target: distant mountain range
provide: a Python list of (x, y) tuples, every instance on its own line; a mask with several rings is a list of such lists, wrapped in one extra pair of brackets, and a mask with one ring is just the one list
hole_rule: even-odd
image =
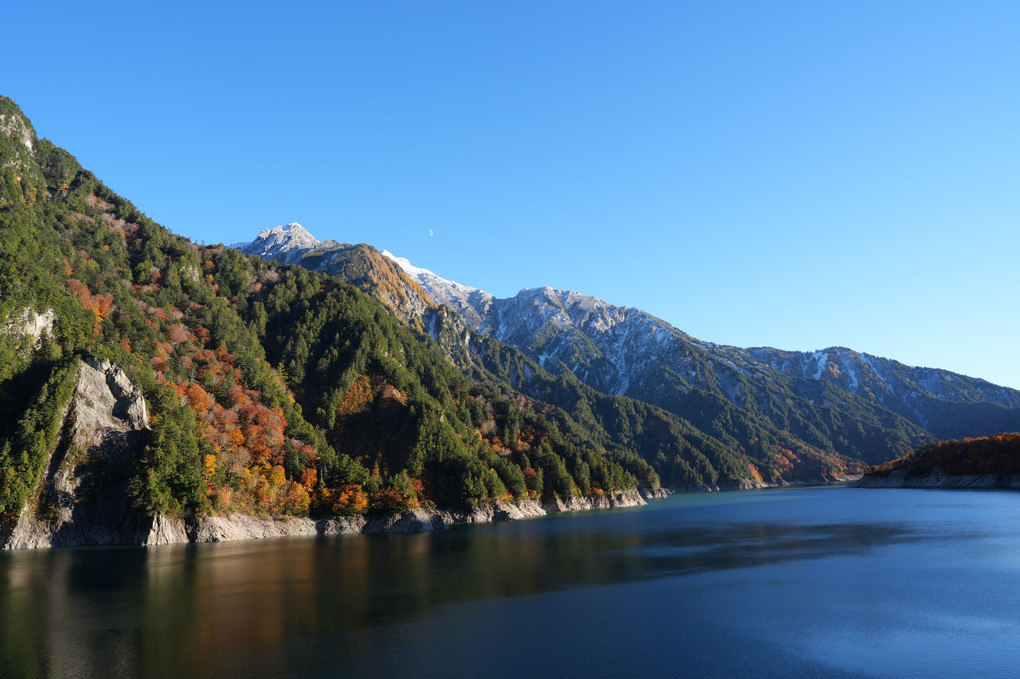
[[(383, 250), (381, 254), (407, 274), (398, 287), (411, 302), (391, 306), (401, 317), (416, 319), (436, 337), (436, 303), (452, 310), (470, 332), (512, 346), (553, 374), (569, 373), (601, 393), (631, 397), (676, 413), (713, 437), (734, 440), (743, 451), (784, 455), (796, 449), (825, 451), (873, 463), (895, 458), (924, 440), (989, 434), (1020, 428), (1020, 391), (943, 370), (913, 367), (837, 346), (811, 353), (786, 351), (765, 347), (745, 349), (702, 341), (639, 309), (611, 305), (595, 297), (546, 287), (522, 290), (511, 298), (498, 298), (483, 290), (454, 282)], [(234, 246), (244, 252), (350, 278), (352, 253), (357, 247), (374, 254), (374, 248), (318, 240), (297, 223), (262, 231), (253, 242)], [(377, 261), (373, 264), (392, 278), (392, 269)]]

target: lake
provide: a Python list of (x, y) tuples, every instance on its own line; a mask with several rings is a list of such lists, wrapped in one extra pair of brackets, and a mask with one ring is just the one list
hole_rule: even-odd
[(1020, 676), (1020, 493), (822, 488), (675, 495), (639, 508), (555, 515), (539, 519), (471, 526), (417, 535), (350, 536), (143, 548), (58, 549), (0, 554), (0, 676), (7, 677), (528, 677), (828, 676), (866, 677)]

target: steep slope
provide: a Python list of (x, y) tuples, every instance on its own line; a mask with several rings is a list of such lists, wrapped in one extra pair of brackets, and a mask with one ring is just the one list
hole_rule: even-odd
[(1020, 427), (1020, 392), (946, 371), (908, 367), (894, 361), (837, 349), (807, 355), (767, 348), (743, 349), (703, 342), (638, 309), (618, 307), (579, 293), (542, 288), (521, 290), (514, 298), (498, 299), (477, 290), (470, 296), (458, 295), (458, 285), (394, 257), (437, 300), (456, 298), (462, 305), (471, 304), (472, 312), (460, 314), (478, 331), (519, 348), (544, 365), (558, 371), (560, 365), (602, 392), (626, 395), (664, 407), (711, 431), (711, 423), (698, 416), (703, 398), (724, 399), (737, 408), (768, 419), (810, 446), (833, 450), (872, 462), (896, 456), (927, 436), (959, 436), (991, 433)]
[[(613, 306), (590, 296), (548, 288), (528, 289), (511, 298), (499, 299), (484, 291), (447, 280), (383, 250), (383, 254), (421, 285), (430, 298), (450, 308), (462, 319), (467, 329), (447, 330), (446, 349), (477, 356), (469, 330), (517, 348), (543, 367), (557, 374), (568, 372), (603, 394), (626, 396), (659, 406), (686, 419), (703, 432), (768, 465), (788, 467), (782, 458), (849, 456), (873, 463), (899, 456), (930, 437), (988, 433), (1016, 427), (1018, 421), (1017, 392), (944, 371), (907, 367), (890, 360), (860, 355), (848, 350), (799, 354), (766, 348), (744, 349), (703, 342), (638, 309)], [(436, 314), (423, 321), (433, 336), (439, 337)], [(817, 364), (821, 353), (833, 355), (827, 367)], [(286, 247), (299, 251), (302, 246), (297, 242)], [(792, 468), (780, 472), (788, 478)]]
[[(517, 348), (554, 374), (569, 372), (602, 394), (629, 397), (665, 408), (751, 461), (768, 480), (805, 478), (846, 466), (846, 459), (884, 460), (900, 455), (920, 443), (927, 435), (924, 429), (871, 402), (826, 385), (800, 384), (750, 357), (742, 350), (703, 342), (638, 309), (615, 307), (593, 297), (545, 288), (524, 290), (511, 299), (497, 299), (487, 293), (449, 281), (384, 252), (420, 283), (430, 296), (453, 309), (468, 327), (455, 332), (445, 327), (444, 349), (461, 352), (457, 364), (468, 368), (480, 345), (471, 339), (472, 331)], [(431, 315), (426, 327), (437, 337), (441, 326)], [(546, 389), (544, 398), (563, 404), (568, 398), (555, 399)]]
[[(130, 382), (121, 370), (109, 362), (90, 359), (85, 361), (73, 361), (63, 372), (74, 384), (73, 393), (68, 403), (59, 410), (64, 425), (42, 465), (41, 479), (31, 484), (35, 489), (8, 536), (0, 539), (4, 548), (112, 544), (135, 544), (146, 541), (151, 522), (132, 510), (128, 485), (134, 474), (134, 461), (131, 453), (143, 443), (150, 424), (147, 408), (140, 390)], [(57, 403), (64, 403), (58, 392)]]
[(400, 258), (383, 249), (382, 255), (397, 265), (422, 287), (433, 300), (454, 310), (472, 330), (480, 330), (495, 299), (493, 295), (482, 290), (444, 279), (426, 269), (415, 267), (405, 258)]
[[(568, 420), (583, 424), (583, 430), (620, 460), (629, 460), (635, 454), (652, 465), (656, 473), (673, 488), (745, 487), (757, 484), (834, 478), (856, 471), (861, 465), (829, 447), (808, 445), (789, 432), (778, 431), (767, 419), (746, 413), (729, 404), (702, 397), (696, 414), (705, 421), (697, 428), (679, 416), (621, 396), (602, 393), (576, 380), (559, 380), (519, 350), (472, 330), (459, 315), (445, 307), (427, 310), (421, 321), (449, 359), (472, 379), (509, 396), (506, 385), (531, 398), (551, 403), (564, 411), (560, 424), (569, 429)], [(295, 224), (264, 231), (254, 243), (239, 249), (269, 256), (275, 253), (318, 270), (331, 270), (348, 279), (351, 272), (329, 269), (303, 249), (310, 240)], [(479, 298), (479, 292), (455, 283), (447, 284), (430, 272), (411, 267), (419, 281), (423, 281), (438, 298), (462, 306)], [(377, 297), (371, 286), (380, 276), (362, 276), (366, 291)], [(904, 442), (896, 452), (908, 450), (910, 444)], [(293, 231), (298, 235), (292, 243), (288, 235)]]
[(769, 365), (784, 374), (803, 379), (823, 380), (853, 394), (875, 402), (919, 424), (939, 438), (964, 437), (1020, 429), (1020, 391), (995, 385), (986, 381), (932, 368), (913, 368), (892, 360), (837, 347), (814, 352), (791, 352), (762, 347), (746, 350), (755, 360)]

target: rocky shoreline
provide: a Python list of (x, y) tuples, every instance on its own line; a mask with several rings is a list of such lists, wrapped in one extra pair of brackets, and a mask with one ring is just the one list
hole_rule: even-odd
[(1020, 474), (994, 474), (948, 475), (937, 470), (927, 475), (910, 475), (906, 469), (892, 471), (886, 475), (866, 475), (850, 485), (856, 488), (914, 488), (947, 489), (1002, 490), (1020, 490)]
[(42, 525), (26, 526), (9, 537), (3, 549), (26, 549), (59, 546), (77, 546), (111, 544), (129, 544), (149, 546), (203, 542), (218, 542), (300, 536), (394, 533), (414, 533), (445, 529), (457, 524), (515, 520), (544, 516), (551, 513), (640, 506), (647, 504), (647, 500), (666, 497), (669, 493), (664, 488), (621, 491), (599, 496), (575, 497), (542, 503), (536, 500), (503, 503), (465, 509), (418, 509), (401, 514), (345, 516), (318, 519), (291, 517), (260, 518), (248, 515), (212, 516), (189, 519), (174, 519), (160, 515), (138, 518), (136, 529), (116, 535), (95, 535), (87, 531), (76, 531), (72, 534), (55, 534)]
[[(118, 532), (85, 525), (63, 526), (63, 530), (55, 531), (43, 522), (20, 520), (15, 530), (0, 540), (3, 550), (104, 545), (131, 545), (152, 546), (176, 544), (266, 539), (293, 536), (324, 536), (393, 533), (415, 533), (447, 529), (458, 524), (486, 523), (540, 517), (555, 513), (643, 506), (650, 500), (664, 498), (674, 492), (708, 492), (724, 490), (749, 490), (780, 486), (774, 484), (747, 482), (722, 488), (716, 486), (691, 489), (648, 489), (620, 491), (597, 496), (558, 498), (551, 501), (526, 500), (459, 509), (418, 509), (400, 514), (340, 516), (317, 519), (297, 517), (259, 517), (241, 514), (187, 518), (170, 518), (160, 514), (132, 516)], [(827, 478), (780, 484), (785, 487), (818, 483), (847, 483), (856, 477)], [(1020, 489), (1020, 475), (1014, 481)], [(866, 478), (851, 485), (861, 485)]]
[(744, 480), (716, 485), (702, 485), (691, 487), (674, 488), (669, 491), (673, 493), (733, 491), (752, 490), (759, 490), (771, 488), (788, 488), (818, 485), (842, 485), (851, 484), (862, 478), (863, 474), (850, 474), (846, 475), (836, 474), (807, 478), (803, 478), (775, 483), (753, 480)]

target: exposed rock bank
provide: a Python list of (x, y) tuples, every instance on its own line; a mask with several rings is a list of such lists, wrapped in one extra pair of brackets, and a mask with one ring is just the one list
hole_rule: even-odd
[(893, 471), (886, 475), (866, 475), (851, 485), (851, 487), (866, 488), (922, 488), (945, 489), (1020, 489), (1020, 474), (990, 474), (948, 475), (938, 471), (925, 475), (908, 475), (906, 468)]
[(834, 474), (808, 478), (803, 478), (788, 480), (781, 480), (775, 483), (748, 479), (716, 485), (701, 485), (690, 487), (673, 488), (669, 492), (679, 493), (684, 492), (711, 492), (745, 490), (758, 490), (770, 488), (779, 488), (818, 485), (837, 485), (853, 483), (861, 478), (862, 474)]
[(31, 338), (34, 348), (39, 348), (44, 334), (52, 334), (56, 316), (54, 309), (48, 309), (40, 313), (30, 308), (26, 308), (18, 315), (8, 320), (4, 326), (6, 332), (12, 334), (22, 334)]
[(457, 524), (480, 523), (515, 520), (544, 516), (550, 513), (639, 506), (647, 504), (646, 500), (666, 497), (669, 493), (663, 489), (621, 491), (600, 496), (578, 497), (542, 503), (536, 499), (517, 502), (503, 502), (467, 509), (418, 509), (401, 514), (332, 517), (316, 521), (308, 518), (259, 518), (246, 515), (203, 517), (188, 521), (157, 516), (153, 520), (147, 538), (139, 544), (151, 545), (191, 542), (214, 542), (259, 539), (289, 536), (396, 533), (414, 533), (445, 529)]

